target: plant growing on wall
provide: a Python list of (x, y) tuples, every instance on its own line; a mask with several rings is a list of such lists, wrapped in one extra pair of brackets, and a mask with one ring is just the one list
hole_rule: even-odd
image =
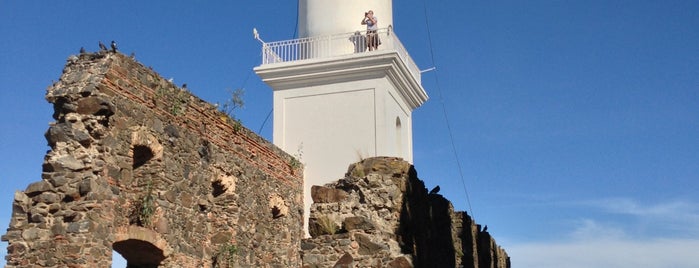
[(242, 109), (244, 106), (244, 99), (243, 101), (244, 89), (240, 88), (233, 90), (229, 90), (230, 96), (220, 107), (220, 111), (232, 118), (236, 118), (235, 117), (234, 113), (236, 109)]
[(353, 177), (360, 178), (364, 177), (366, 175), (364, 171), (363, 160), (362, 162), (358, 162), (354, 164), (353, 168), (350, 175)]
[(298, 146), (297, 151), (290, 159), (289, 162), (289, 166), (294, 170), (295, 170), (301, 167), (302, 163), (301, 161), (303, 157), (303, 143), (302, 143)]
[(236, 109), (242, 109), (244, 106), (244, 102), (243, 98), (244, 92), (243, 88), (239, 88), (234, 90), (229, 90), (230, 96), (219, 108), (219, 111), (227, 115), (233, 122), (233, 129), (237, 134), (242, 128), (242, 124), (240, 120), (236, 118), (234, 113)]
[(146, 226), (150, 225), (153, 216), (155, 212), (155, 198), (153, 194), (152, 184), (149, 180), (146, 187), (146, 192), (138, 201), (135, 205), (134, 209), (130, 217), (130, 224), (135, 224), (139, 226)]
[(296, 158), (295, 157), (291, 157), (289, 161), (289, 165), (293, 170), (297, 169), (301, 166), (301, 162)]
[(184, 113), (184, 108), (186, 105), (188, 101), (188, 95), (186, 91), (185, 90), (181, 90), (175, 89), (175, 93), (173, 97), (172, 105), (170, 107), (170, 113), (174, 115), (179, 115), (183, 113)]
[(141, 201), (141, 205), (139, 217), (139, 221), (145, 226), (150, 225), (152, 217), (155, 212), (154, 198), (153, 194), (152, 185), (151, 181), (148, 181), (146, 193), (143, 197)]
[(335, 223), (330, 217), (326, 216), (322, 216), (318, 218), (318, 223), (322, 231), (325, 233), (332, 235), (337, 233), (339, 229), (337, 225)]
[(238, 250), (237, 245), (230, 243), (226, 243), (221, 245), (216, 253), (213, 258), (213, 267), (218, 268), (229, 267), (233, 267), (235, 263), (235, 256)]

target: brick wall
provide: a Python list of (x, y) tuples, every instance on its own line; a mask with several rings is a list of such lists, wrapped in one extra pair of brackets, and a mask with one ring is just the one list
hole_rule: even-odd
[(15, 195), (12, 220), (3, 240), (8, 242), (7, 267), (110, 267), (112, 248), (122, 254), (131, 264), (146, 267), (300, 267), (299, 247), (302, 236), (302, 171), (288, 155), (205, 102), (162, 78), (154, 71), (119, 53), (99, 52), (71, 56), (59, 81), (48, 88), (46, 98), (54, 107), (54, 119), (45, 135), (52, 149), (46, 154), (41, 180)]

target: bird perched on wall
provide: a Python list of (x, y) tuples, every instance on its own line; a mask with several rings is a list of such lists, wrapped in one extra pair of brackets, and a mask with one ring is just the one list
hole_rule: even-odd
[(99, 45), (100, 51), (106, 51), (108, 50), (106, 46), (100, 41), (99, 40)]
[(485, 225), (482, 231), (483, 232), (487, 232), (488, 228), (488, 227), (489, 226)]
[(440, 186), (438, 185), (432, 189), (429, 193), (430, 194), (437, 194), (440, 190)]
[(185, 83), (182, 84), (182, 89), (187, 89), (187, 84)]
[(83, 54), (87, 52), (86, 51), (84, 47), (81, 47), (79, 52), (81, 53), (79, 54)]
[(116, 42), (112, 40), (111, 42), (111, 46), (112, 52), (116, 52), (117, 50), (117, 46)]

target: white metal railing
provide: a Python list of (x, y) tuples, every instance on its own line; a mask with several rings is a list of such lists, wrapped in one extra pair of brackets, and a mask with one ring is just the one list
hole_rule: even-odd
[[(272, 42), (267, 43), (263, 41), (262, 52), (262, 65), (311, 59), (318, 59), (369, 52), (367, 45), (367, 37), (365, 32), (358, 32), (304, 38)], [(415, 79), (420, 82), (420, 70), (410, 56), (391, 27), (378, 29), (376, 34), (379, 38), (380, 44), (377, 49), (379, 51), (392, 50), (396, 52), (403, 61)]]

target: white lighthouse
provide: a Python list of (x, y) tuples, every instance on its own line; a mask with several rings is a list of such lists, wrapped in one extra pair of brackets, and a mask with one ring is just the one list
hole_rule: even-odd
[[(420, 83), (420, 72), (394, 32), (391, 0), (299, 0), (299, 39), (263, 43), (263, 62), (253, 70), (273, 89), (273, 143), (289, 153), (298, 157), (305, 166), (304, 181), (304, 200), (307, 218), (311, 202), (310, 189), (312, 185), (322, 185), (343, 177), (349, 164), (356, 162), (363, 158), (377, 156), (396, 156), (412, 163), (412, 111), (427, 101), (427, 95)], [(377, 34), (380, 44), (376, 50), (367, 50), (367, 26), (360, 24), (369, 10), (373, 11), (378, 27)]]

